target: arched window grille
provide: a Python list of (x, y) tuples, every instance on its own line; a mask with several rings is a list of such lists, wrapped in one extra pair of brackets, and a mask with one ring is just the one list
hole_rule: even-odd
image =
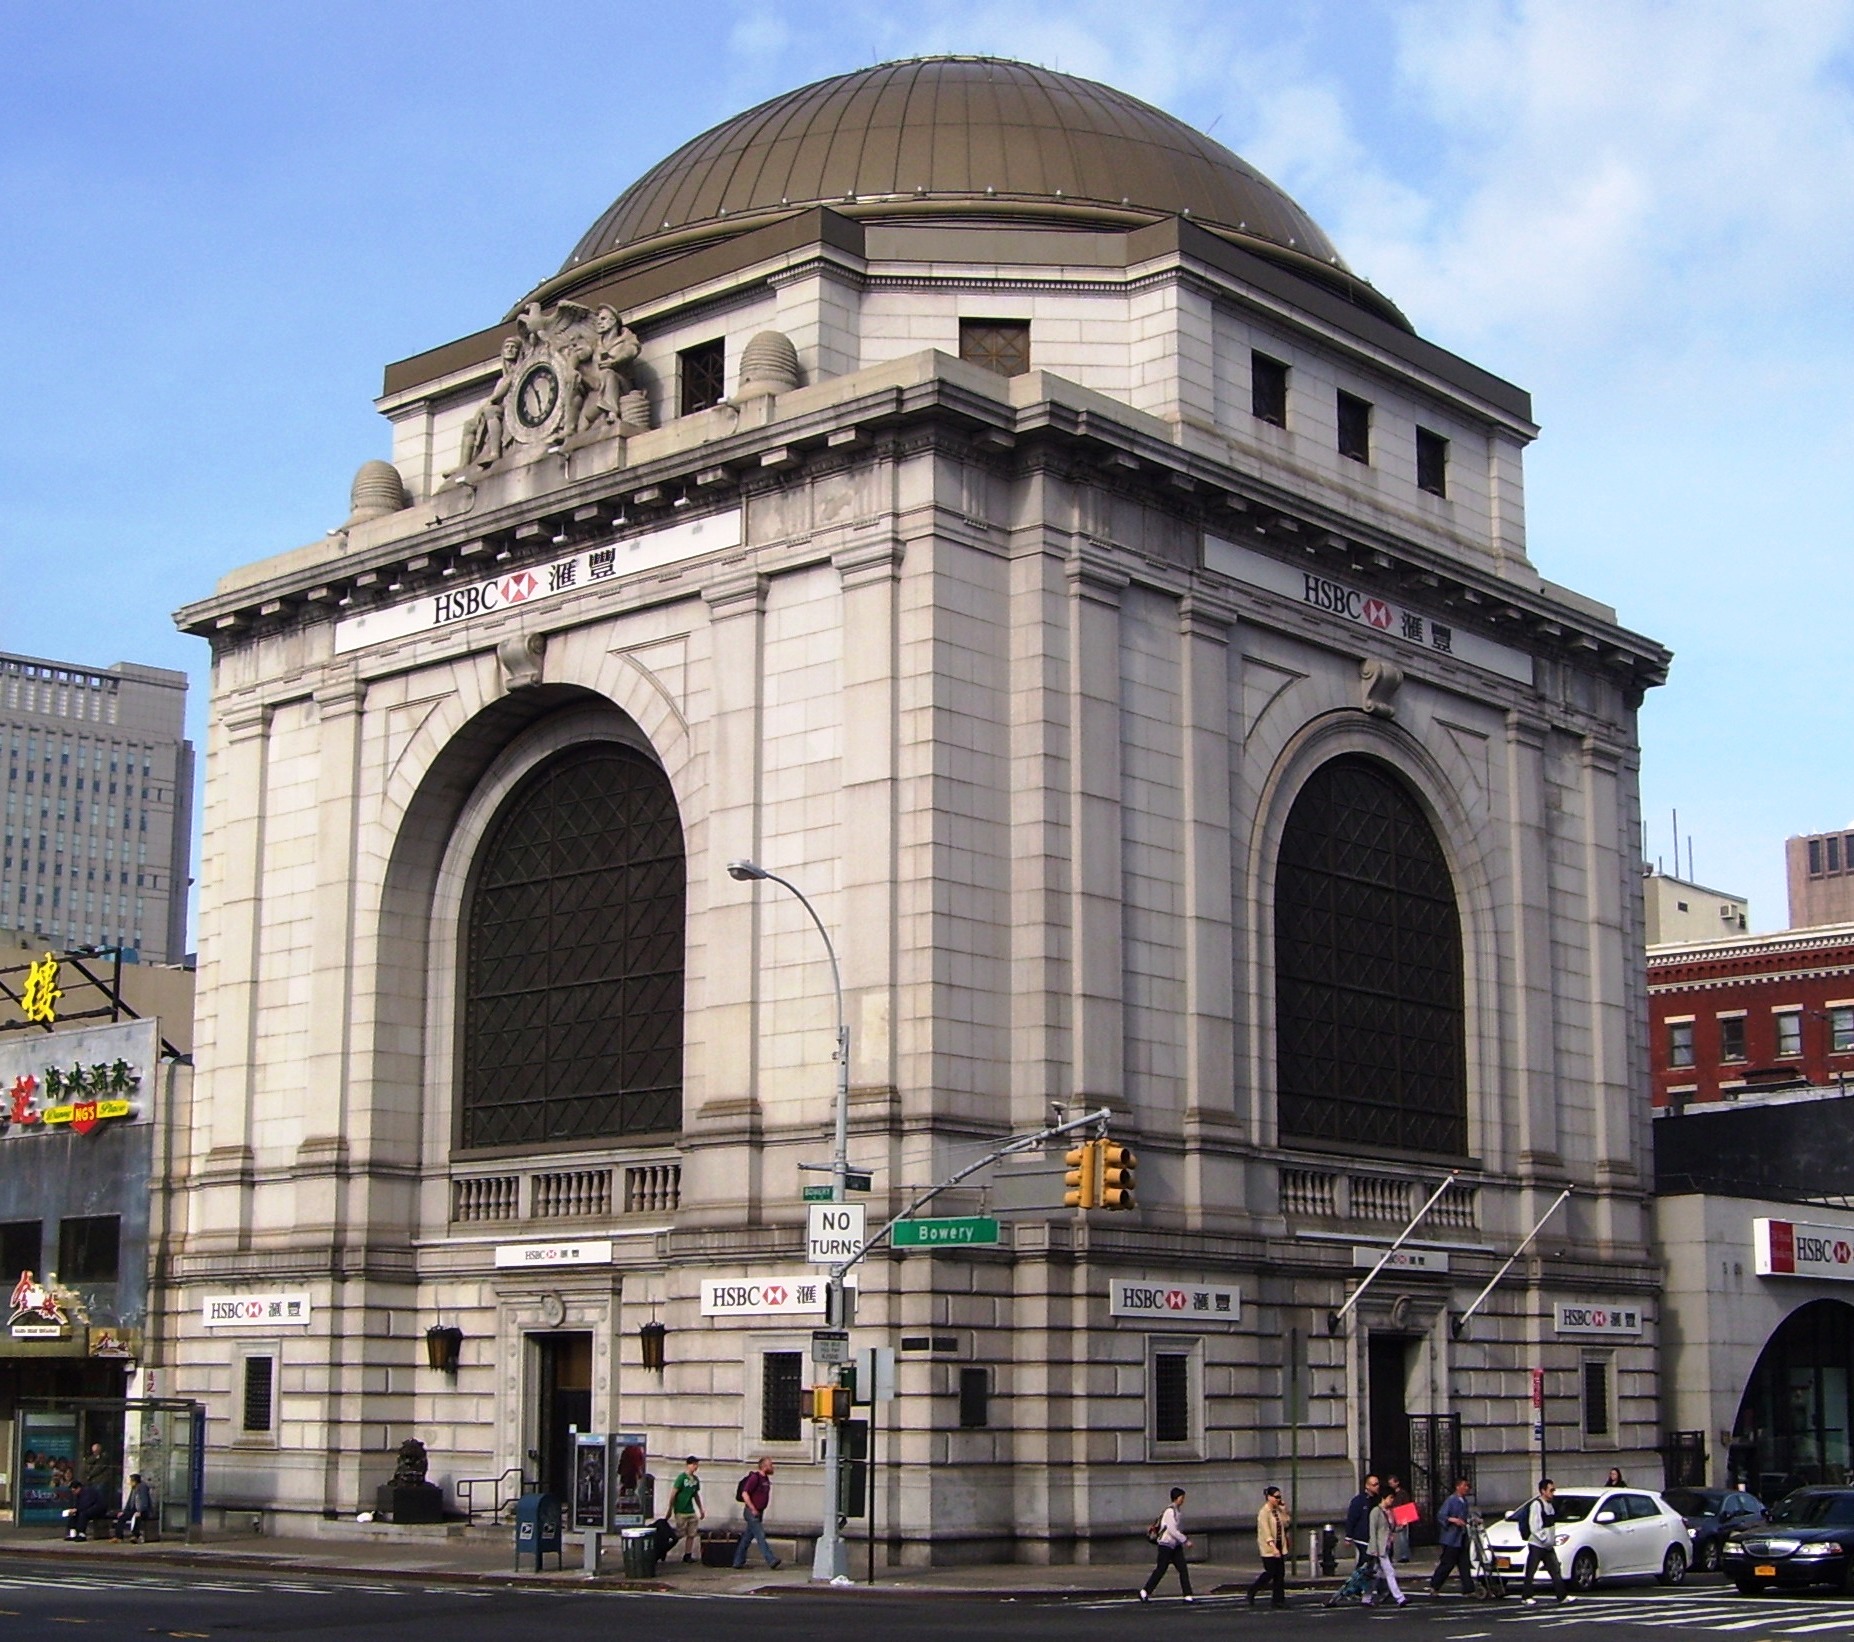
[(1467, 1147), (1461, 926), (1451, 877), (1435, 832), (1400, 780), (1375, 760), (1348, 754), (1318, 768), (1295, 800), (1284, 831), (1278, 863), (1275, 912), (1278, 1122), (1280, 1138), (1461, 1156)]
[(458, 1143), (464, 1149), (554, 1143), (674, 1131), (680, 1128), (684, 973), (685, 859), (679, 814), (666, 776), (647, 756), (619, 743), (577, 746), (546, 761), (524, 778), (496, 815), (476, 860), (466, 913)]

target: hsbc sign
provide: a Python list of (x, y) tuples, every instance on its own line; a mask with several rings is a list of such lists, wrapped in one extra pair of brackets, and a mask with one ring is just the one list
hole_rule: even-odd
[(1598, 1303), (1560, 1303), (1554, 1306), (1554, 1330), (1558, 1335), (1624, 1336), (1639, 1336), (1643, 1330), (1643, 1315), (1639, 1307)]
[(761, 1279), (703, 1279), (700, 1286), (700, 1314), (709, 1317), (737, 1317), (823, 1315), (826, 1310), (826, 1277), (816, 1271), (791, 1276), (779, 1275)]
[(1173, 1323), (1230, 1322), (1241, 1320), (1240, 1289), (1234, 1286), (1212, 1285), (1190, 1280), (1142, 1279), (1115, 1279), (1110, 1283), (1109, 1308), (1110, 1316), (1158, 1319)]
[(1854, 1228), (1765, 1218), (1753, 1219), (1754, 1269), (1759, 1276), (1794, 1276), (1841, 1281), (1854, 1281)]

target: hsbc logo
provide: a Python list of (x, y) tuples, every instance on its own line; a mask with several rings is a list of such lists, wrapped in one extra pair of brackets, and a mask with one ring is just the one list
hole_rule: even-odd
[(1758, 1218), (1753, 1220), (1754, 1268), (1759, 1276), (1792, 1276), (1854, 1282), (1854, 1229), (1773, 1219)]
[(1236, 1286), (1154, 1280), (1115, 1280), (1109, 1285), (1109, 1316), (1128, 1318), (1161, 1318), (1170, 1323), (1207, 1321), (1232, 1322), (1241, 1319), (1241, 1292)]
[(1379, 630), (1389, 630), (1394, 619), (1391, 607), (1382, 600), (1375, 598), (1368, 598), (1363, 603), (1361, 615), (1364, 622)]
[(502, 604), (512, 604), (525, 602), (538, 590), (540, 583), (537, 577), (530, 572), (524, 571), (509, 574), (497, 585)]

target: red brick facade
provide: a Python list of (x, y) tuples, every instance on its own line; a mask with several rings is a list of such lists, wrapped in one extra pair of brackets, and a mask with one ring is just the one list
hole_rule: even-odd
[(1844, 1078), (1854, 1085), (1854, 924), (1708, 942), (1650, 947), (1647, 963), (1651, 1026), (1654, 1107), (1730, 1098), (1737, 1090), (1831, 1085)]

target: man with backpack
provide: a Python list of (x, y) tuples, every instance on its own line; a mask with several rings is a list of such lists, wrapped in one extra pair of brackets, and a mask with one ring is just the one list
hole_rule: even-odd
[(1528, 1551), (1520, 1591), (1522, 1601), (1529, 1604), (1536, 1600), (1531, 1593), (1535, 1569), (1542, 1564), (1550, 1574), (1556, 1601), (1561, 1605), (1568, 1600), (1555, 1542), (1555, 1484), (1550, 1478), (1540, 1480), (1537, 1495), (1515, 1514)]
[(782, 1562), (773, 1553), (764, 1531), (763, 1518), (770, 1501), (771, 1478), (776, 1465), (770, 1457), (763, 1457), (738, 1483), (735, 1498), (743, 1507), (743, 1530), (732, 1565), (736, 1570), (744, 1567), (749, 1546), (757, 1541), (768, 1568), (778, 1569)]

